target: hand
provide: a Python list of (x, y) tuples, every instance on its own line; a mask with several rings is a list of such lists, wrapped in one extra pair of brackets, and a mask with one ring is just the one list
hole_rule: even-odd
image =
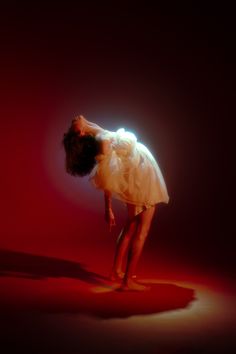
[(113, 225), (114, 227), (116, 225), (115, 220), (115, 218), (113, 212), (111, 208), (109, 208), (105, 210), (105, 219), (109, 226), (109, 229), (110, 233)]

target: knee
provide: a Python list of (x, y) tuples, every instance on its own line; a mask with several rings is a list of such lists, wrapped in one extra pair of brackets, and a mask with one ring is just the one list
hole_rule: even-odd
[(135, 232), (135, 228), (134, 227), (130, 227), (127, 231), (126, 235), (127, 239), (131, 239)]
[(127, 223), (124, 229), (123, 230), (122, 235), (124, 240), (130, 240), (134, 234), (135, 230), (135, 225)]

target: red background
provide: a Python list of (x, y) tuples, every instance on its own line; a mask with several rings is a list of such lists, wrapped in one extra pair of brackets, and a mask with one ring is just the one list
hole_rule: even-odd
[(231, 175), (230, 123), (233, 119), (231, 103), (233, 83), (232, 58), (233, 33), (230, 21), (222, 15), (205, 13), (188, 8), (188, 16), (180, 12), (174, 15), (152, 8), (112, 7), (96, 8), (64, 5), (24, 5), (18, 7), (11, 5), (3, 14), (2, 70), (1, 157), (1, 214), (2, 218), (1, 235), (1, 247), (52, 253), (61, 249), (74, 250), (80, 241), (81, 229), (85, 240), (90, 236), (90, 242), (103, 242), (104, 236), (93, 233), (92, 225), (99, 223), (99, 227), (104, 233), (102, 197), (90, 188), (85, 180), (77, 179), (65, 175), (61, 139), (74, 115), (82, 114), (108, 129), (127, 128), (134, 132), (140, 140), (148, 146), (157, 158), (164, 175), (170, 196), (170, 205), (160, 207), (152, 228), (152, 245), (157, 253), (162, 249), (170, 255), (205, 268), (213, 268), (230, 274), (233, 258), (233, 250), (230, 229)]
[(86, 179), (74, 178), (64, 172), (64, 152), (60, 142), (74, 115), (80, 114), (108, 129), (117, 129), (123, 127), (135, 133), (140, 141), (149, 147), (157, 159), (164, 176), (170, 197), (169, 205), (158, 205), (156, 213), (140, 266), (148, 265), (150, 272), (157, 268), (160, 259), (170, 271), (177, 265), (193, 273), (197, 271), (222, 276), (226, 279), (233, 277), (235, 261), (232, 232), (233, 180), (232, 174), (233, 156), (232, 142), (234, 73), (233, 69), (234, 29), (229, 15), (216, 8), (192, 8), (158, 9), (153, 6), (140, 7), (116, 5), (104, 6), (45, 4), (34, 3), (30, 5), (22, 3), (17, 6), (12, 4), (2, 9), (1, 80), (1, 229), (0, 248), (80, 261), (97, 270), (104, 261), (108, 272), (112, 259), (115, 240), (125, 216), (125, 209), (117, 202), (113, 202), (118, 224), (110, 236), (103, 218), (103, 195), (91, 187)]

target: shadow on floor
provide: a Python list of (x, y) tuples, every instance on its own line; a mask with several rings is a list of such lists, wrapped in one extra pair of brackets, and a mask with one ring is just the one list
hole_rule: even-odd
[(94, 284), (101, 284), (101, 280), (105, 278), (93, 272), (86, 270), (86, 268), (79, 263), (67, 260), (51, 257), (36, 255), (27, 253), (8, 250), (0, 249), (0, 277), (2, 276), (24, 278), (38, 280), (49, 278), (58, 278), (62, 277), (76, 279), (89, 283)]
[[(102, 319), (121, 318), (127, 318), (132, 316), (156, 314), (161, 312), (186, 308), (196, 299), (194, 290), (173, 284), (163, 283), (158, 283), (157, 279), (153, 281), (142, 280), (150, 286), (150, 290), (139, 292), (119, 292), (115, 286), (107, 281), (106, 277), (100, 275), (86, 270), (80, 263), (59, 259), (6, 250), (0, 250), (0, 275), (3, 281), (6, 276), (10, 278), (0, 298), (1, 310), (6, 313), (22, 311), (33, 311), (44, 313), (67, 314), (69, 313), (78, 315), (81, 314)], [(69, 283), (63, 281), (55, 284), (51, 279), (61, 277), (75, 280)], [(47, 284), (39, 282), (34, 280), (43, 280), (48, 279)], [(83, 280), (83, 285), (79, 283), (78, 280)], [(22, 279), (22, 286), (18, 282)], [(23, 279), (28, 279), (26, 284)]]

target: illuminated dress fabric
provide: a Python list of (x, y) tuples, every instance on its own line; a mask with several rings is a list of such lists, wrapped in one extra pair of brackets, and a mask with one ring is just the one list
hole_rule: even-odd
[(96, 188), (110, 191), (114, 197), (126, 203), (137, 205), (137, 213), (144, 209), (161, 202), (168, 203), (169, 198), (165, 182), (159, 166), (149, 150), (142, 144), (138, 142), (136, 137), (133, 133), (126, 131), (122, 128), (115, 132), (105, 131), (96, 136), (97, 139), (110, 141), (110, 146), (109, 151), (105, 154), (100, 154), (96, 156), (97, 163), (90, 175), (90, 180)]

